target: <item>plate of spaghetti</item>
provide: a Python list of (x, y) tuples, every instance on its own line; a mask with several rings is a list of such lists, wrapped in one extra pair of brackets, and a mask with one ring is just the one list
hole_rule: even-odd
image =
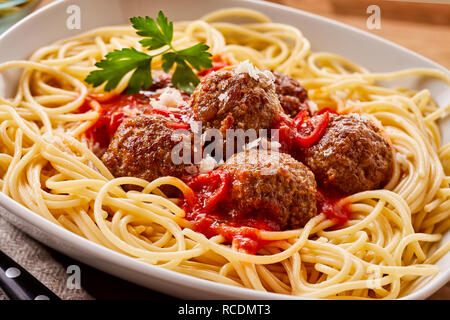
[(450, 281), (450, 143), (450, 123), (445, 119), (450, 107), (450, 74), (444, 67), (394, 44), (342, 24), (290, 8), (257, 1), (224, 0), (219, 3), (197, 0), (186, 7), (183, 1), (144, 1), (141, 0), (60, 1), (36, 12), (0, 37), (0, 213), (19, 228), (51, 247), (92, 266), (141, 285), (183, 298), (300, 299), (424, 299)]

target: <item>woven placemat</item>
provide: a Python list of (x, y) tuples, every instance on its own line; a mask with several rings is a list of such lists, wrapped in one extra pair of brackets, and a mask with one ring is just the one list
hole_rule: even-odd
[[(0, 217), (0, 249), (18, 263), (49, 288), (62, 299), (69, 300), (166, 300), (174, 298), (152, 290), (142, 287), (108, 274), (84, 264), (60, 253), (38, 242), (4, 220)], [(74, 288), (73, 276), (70, 280), (74, 269), (68, 268), (74, 265), (78, 266), (80, 271), (81, 288)], [(0, 288), (0, 300), (5, 300), (8, 298)], [(0, 210), (4, 210), (1, 206)]]
[[(67, 280), (70, 275), (64, 265), (53, 257), (50, 249), (37, 242), (4, 220), (0, 218), (0, 249), (23, 267), (60, 297), (63, 299), (93, 299), (83, 288), (77, 289), (69, 289), (67, 286)], [(4, 293), (0, 291), (0, 300), (8, 299)]]

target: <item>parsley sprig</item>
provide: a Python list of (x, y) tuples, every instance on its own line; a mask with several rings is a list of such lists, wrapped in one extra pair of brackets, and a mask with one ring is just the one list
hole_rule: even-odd
[(175, 64), (175, 70), (172, 76), (172, 84), (179, 89), (191, 94), (200, 81), (193, 69), (200, 71), (212, 67), (211, 54), (206, 51), (210, 48), (205, 44), (199, 43), (182, 50), (177, 50), (172, 46), (173, 34), (173, 23), (169, 21), (161, 10), (155, 20), (149, 17), (134, 17), (130, 19), (133, 27), (143, 39), (139, 41), (143, 47), (149, 50), (156, 50), (166, 46), (168, 47), (158, 54), (152, 55), (139, 51), (133, 48), (125, 48), (121, 50), (115, 50), (107, 54), (104, 59), (94, 65), (100, 69), (91, 72), (84, 81), (96, 87), (106, 83), (104, 90), (109, 91), (114, 90), (125, 75), (134, 70), (127, 87), (126, 92), (127, 94), (137, 93), (150, 87), (152, 83), (151, 66), (152, 59), (162, 54), (162, 67), (165, 72), (169, 72)]

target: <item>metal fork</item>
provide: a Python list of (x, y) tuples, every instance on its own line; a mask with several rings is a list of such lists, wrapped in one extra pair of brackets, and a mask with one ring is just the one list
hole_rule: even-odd
[(42, 283), (17, 263), (0, 250), (0, 286), (8, 297), (12, 300), (59, 300), (61, 299)]

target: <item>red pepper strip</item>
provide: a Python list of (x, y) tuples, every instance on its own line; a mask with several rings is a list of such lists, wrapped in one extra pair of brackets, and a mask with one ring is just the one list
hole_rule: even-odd
[[(188, 184), (195, 192), (197, 197), (196, 206), (199, 206), (198, 210), (207, 213), (211, 212), (216, 207), (220, 200), (224, 198), (227, 193), (230, 180), (229, 175), (225, 172), (221, 170), (215, 170), (205, 174), (201, 174), (196, 177)], [(217, 186), (217, 189), (211, 189)]]
[(325, 108), (324, 108), (320, 110), (315, 114), (319, 115), (324, 114), (326, 112), (337, 115), (339, 115), (339, 113), (337, 111), (327, 107)]
[(301, 125), (306, 119), (308, 115), (308, 112), (305, 108), (298, 113), (294, 119), (294, 123), (296, 128), (297, 128), (298, 130)]
[(317, 191), (317, 207), (319, 212), (324, 214), (328, 219), (336, 221), (337, 226), (342, 226), (348, 221), (351, 214), (350, 206), (350, 202), (347, 201), (343, 198), (331, 198), (324, 195), (321, 191)]
[(171, 117), (170, 116), (171, 113), (167, 111), (158, 109), (151, 109), (151, 112), (154, 113), (162, 115), (167, 117)]
[[(322, 137), (326, 130), (328, 126), (329, 122), (329, 113), (325, 112), (322, 117), (320, 121), (315, 127), (312, 133), (307, 136), (303, 136), (298, 132), (296, 136), (296, 140), (299, 146), (302, 147), (306, 148), (310, 147), (315, 143)], [(297, 130), (303, 121), (297, 124)]]
[(285, 114), (281, 112), (280, 118), (278, 122), (274, 124), (274, 129), (277, 129), (279, 134), (279, 141), (281, 145), (280, 151), (286, 153), (291, 153), (296, 146), (295, 138), (297, 131), (294, 125), (294, 120)]
[(181, 114), (180, 114), (173, 112), (163, 110), (159, 109), (151, 109), (150, 112), (153, 113), (159, 114), (164, 116), (169, 117), (173, 116), (176, 119), (180, 120), (181, 118)]
[(190, 125), (182, 122), (167, 122), (167, 126), (168, 126), (174, 129), (183, 129), (187, 130), (190, 129)]

